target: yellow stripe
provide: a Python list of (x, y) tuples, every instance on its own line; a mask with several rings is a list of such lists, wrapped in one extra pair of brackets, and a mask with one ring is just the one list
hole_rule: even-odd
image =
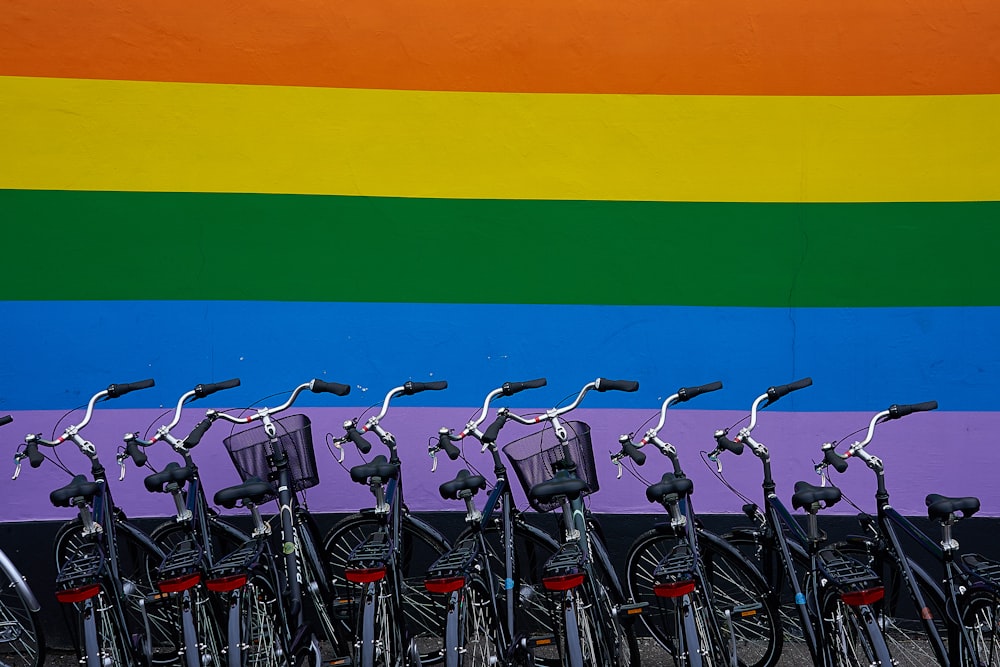
[(0, 163), (0, 187), (26, 189), (289, 193), (456, 198), (790, 202), (1000, 200), (1000, 95), (875, 97), (656, 96), (425, 92), (0, 77), (0, 106), (5, 158)]

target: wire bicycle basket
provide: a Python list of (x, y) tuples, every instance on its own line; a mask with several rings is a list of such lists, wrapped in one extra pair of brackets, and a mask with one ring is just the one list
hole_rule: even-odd
[[(292, 489), (297, 492), (318, 485), (319, 480), (311, 433), (311, 422), (305, 415), (296, 414), (273, 420), (279, 442), (287, 457)], [(234, 433), (222, 440), (243, 482), (255, 477), (264, 480), (273, 480), (277, 478), (277, 470), (273, 464), (273, 448), (262, 423), (249, 429)], [(277, 496), (269, 495), (260, 502), (268, 502)]]
[[(560, 506), (559, 502), (552, 501), (540, 502), (530, 497), (530, 489), (537, 484), (552, 479), (558, 470), (554, 464), (565, 461), (563, 445), (558, 439), (553, 428), (546, 428), (540, 431), (511, 442), (503, 447), (502, 451), (511, 463), (518, 479), (532, 507), (539, 512), (546, 512)], [(592, 446), (590, 425), (580, 421), (567, 421), (562, 423), (567, 432), (567, 446), (570, 458), (576, 466), (575, 474), (588, 484), (589, 488), (581, 492), (581, 497), (599, 491), (599, 485)]]

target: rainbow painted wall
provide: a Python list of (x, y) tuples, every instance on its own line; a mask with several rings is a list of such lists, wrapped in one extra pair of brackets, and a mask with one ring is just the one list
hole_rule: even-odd
[[(621, 433), (639, 429), (677, 387), (722, 379), (726, 388), (669, 413), (665, 436), (677, 445), (693, 479), (701, 512), (738, 511), (740, 504), (698, 460), (716, 428), (732, 425), (766, 387), (810, 375), (816, 383), (762, 415), (757, 435), (771, 447), (783, 494), (810, 473), (821, 442), (846, 436), (890, 404), (938, 399), (942, 410), (886, 425), (871, 451), (884, 458), (896, 508), (919, 515), (926, 492), (981, 495), (985, 514), (999, 516), (1000, 332), (1000, 5), (993, 0), (807, 3), (676, 0), (383, 2), (128, 0), (9, 0), (0, 5), (0, 216), (4, 219), (0, 410), (17, 420), (0, 433), (3, 450), (12, 455), (23, 432), (51, 433), (65, 413), (108, 384), (154, 377), (158, 386), (101, 407), (87, 433), (110, 463), (124, 431), (148, 429), (193, 384), (241, 377), (243, 385), (202, 408), (245, 405), (315, 377), (352, 384), (351, 396), (302, 399), (314, 425), (323, 483), (307, 495), (315, 511), (349, 510), (365, 502), (323, 446), (323, 436), (406, 380), (449, 379), (448, 391), (401, 400), (384, 424), (403, 444), (411, 507), (443, 509), (435, 489), (455, 463), (431, 476), (425, 447), (440, 425), (462, 427), (488, 390), (506, 381), (546, 376), (550, 385), (511, 402), (519, 411), (550, 406), (597, 376), (638, 379), (639, 393), (591, 395), (580, 415), (592, 424), (603, 479), (592, 506), (599, 511), (651, 512), (638, 481), (616, 479), (605, 455)], [(0, 520), (59, 518), (46, 496), (68, 478), (49, 464), (0, 483)], [(214, 430), (196, 452), (212, 489), (238, 481)], [(116, 497), (134, 515), (167, 514), (165, 499), (147, 495), (133, 469)], [(754, 460), (727, 460), (726, 474), (744, 493), (759, 497), (759, 467)], [(839, 482), (856, 503), (872, 507), (872, 475), (855, 465)], [(63, 451), (65, 465), (85, 472), (81, 455)], [(654, 478), (667, 467), (653, 456), (643, 472)], [(163, 451), (150, 453), (157, 466), (173, 458)]]

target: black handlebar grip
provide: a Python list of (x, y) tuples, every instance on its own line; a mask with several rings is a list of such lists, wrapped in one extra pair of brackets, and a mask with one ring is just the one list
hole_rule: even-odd
[(439, 434), (438, 443), (440, 448), (443, 449), (451, 460), (457, 460), (461, 453), (459, 449), (451, 440), (450, 435), (447, 432)]
[(646, 460), (646, 454), (639, 449), (630, 439), (622, 441), (622, 446), (623, 450), (637, 465), (642, 466)]
[(148, 458), (144, 451), (139, 446), (135, 439), (129, 439), (126, 444), (126, 451), (133, 460), (136, 465), (140, 467), (144, 466), (146, 463)]
[(0, 417), (0, 426), (2, 426), (11, 423), (13, 420), (12, 416), (8, 415), (7, 415)]
[(140, 381), (129, 383), (110, 384), (107, 390), (109, 398), (116, 398), (133, 391), (152, 387), (156, 384), (152, 378)]
[(717, 381), (707, 384), (694, 387), (686, 387), (682, 388), (677, 391), (678, 397), (678, 402), (684, 402), (704, 393), (715, 391), (720, 389), (724, 386), (721, 381)]
[(791, 383), (768, 388), (767, 392), (769, 403), (773, 403), (784, 396), (796, 390), (813, 385), (812, 379), (808, 377)]
[(211, 418), (207, 417), (198, 423), (184, 440), (184, 446), (189, 449), (192, 448), (198, 444), (205, 433), (207, 432), (214, 422)]
[(421, 382), (415, 382), (409, 381), (404, 384), (404, 389), (403, 393), (406, 395), (412, 395), (427, 390), (442, 390), (448, 387), (447, 381)]
[(217, 383), (201, 384), (197, 385), (194, 389), (196, 398), (203, 398), (219, 391), (240, 386), (240, 378), (234, 378), (229, 380)]
[(337, 396), (344, 396), (350, 393), (350, 385), (333, 382), (328, 382), (317, 379), (312, 380), (310, 389), (314, 393), (324, 392), (333, 394)]
[(628, 380), (611, 380), (604, 378), (598, 378), (595, 384), (595, 389), (600, 392), (612, 390), (627, 392), (634, 392), (638, 390), (639, 386), (638, 381)]
[(372, 446), (355, 427), (349, 427), (347, 430), (347, 436), (356, 446), (362, 454), (366, 454), (370, 451)]
[(839, 473), (845, 472), (848, 468), (848, 461), (836, 453), (834, 449), (831, 447), (824, 450), (824, 461), (834, 468)]
[(888, 419), (897, 419), (908, 415), (914, 412), (927, 411), (938, 409), (938, 401), (928, 401), (917, 404), (899, 405), (893, 404), (889, 409), (890, 414)]
[(506, 396), (511, 396), (527, 389), (531, 389), (546, 386), (547, 382), (546, 378), (537, 378), (539, 379), (521, 382), (506, 382), (502, 387), (503, 394)]
[(485, 444), (496, 442), (500, 431), (507, 421), (507, 414), (499, 414), (486, 430), (482, 438), (482, 442)]
[(742, 455), (744, 448), (744, 443), (728, 439), (725, 432), (717, 432), (714, 437), (719, 448), (730, 452), (736, 455)]
[(32, 468), (37, 468), (41, 465), (45, 458), (38, 449), (37, 443), (33, 442), (26, 444), (25, 452)]

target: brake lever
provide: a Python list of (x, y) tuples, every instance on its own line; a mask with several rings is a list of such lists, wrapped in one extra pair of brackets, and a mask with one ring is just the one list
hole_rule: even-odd
[(119, 481), (124, 481), (126, 474), (126, 468), (125, 461), (129, 455), (125, 452), (121, 452), (116, 455), (116, 460), (120, 467), (120, 472)]
[(437, 447), (431, 447), (428, 451), (429, 456), (432, 458), (432, 465), (431, 472), (435, 473), (438, 465), (438, 460), (436, 455), (437, 451)]
[(21, 461), (28, 456), (22, 452), (18, 452), (14, 454), (14, 458), (16, 465), (15, 471), (11, 479), (13, 480), (17, 480), (21, 471)]

